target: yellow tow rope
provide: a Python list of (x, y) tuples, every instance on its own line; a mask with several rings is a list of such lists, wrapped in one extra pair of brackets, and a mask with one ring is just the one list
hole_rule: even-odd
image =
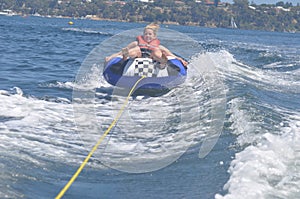
[(141, 80), (145, 78), (145, 76), (142, 76), (141, 78), (137, 80), (137, 81), (131, 89), (123, 105), (119, 111), (117, 115), (111, 124), (105, 132), (99, 139), (85, 159), (82, 163), (80, 167), (78, 168), (76, 172), (69, 181), (59, 193), (55, 198), (56, 199), (60, 199), (70, 187), (72, 184), (76, 179), (83, 169), (85, 165), (86, 165), (90, 158), (107, 135), (117, 122), (121, 116), (128, 103), (129, 99), (133, 92), (136, 87)]

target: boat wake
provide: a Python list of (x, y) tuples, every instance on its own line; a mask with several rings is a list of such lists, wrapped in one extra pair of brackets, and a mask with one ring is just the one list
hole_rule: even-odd
[[(34, 182), (53, 178), (51, 176), (59, 176), (66, 164), (76, 168), (110, 124), (125, 100), (125, 96), (120, 94), (110, 85), (96, 75), (101, 71), (96, 64), (92, 68), (93, 73), (84, 76), (86, 85), (77, 82), (71, 83), (74, 87), (73, 100), (64, 99), (49, 100), (32, 96), (26, 96), (20, 88), (16, 88), (11, 91), (0, 90), (0, 101), (4, 104), (0, 116), (0, 126), (1, 138), (0, 151), (6, 162), (1, 162), (1, 175), (0, 179), (8, 189), (1, 189), (0, 197), (21, 195), (13, 186), (14, 182), (22, 180)], [(201, 69), (201, 62), (190, 66), (191, 75), (187, 79), (185, 84), (173, 89), (164, 95), (158, 97), (138, 96), (131, 97), (127, 108), (118, 122), (95, 153), (88, 165), (93, 168), (102, 169), (109, 167), (127, 172), (139, 173), (152, 171), (160, 169), (170, 164), (176, 160), (192, 146), (198, 146), (206, 141), (207, 145), (203, 145), (199, 156), (204, 157), (213, 147), (220, 133), (219, 118), (225, 116), (216, 113), (217, 107), (224, 105), (224, 98), (217, 98), (212, 91), (220, 83), (213, 78), (211, 74), (205, 74)], [(46, 84), (50, 87), (56, 86), (69, 89), (71, 82), (62, 83)], [(49, 176), (37, 176), (39, 172), (44, 173), (46, 171)], [(199, 56), (194, 58), (194, 63), (199, 62)], [(19, 165), (11, 170), (9, 165)], [(32, 169), (36, 170), (33, 175)], [(201, 60), (206, 56), (202, 55)]]
[[(123, 171), (137, 173), (147, 172), (160, 169), (170, 164), (180, 157), (190, 146), (203, 142), (199, 155), (199, 157), (205, 157), (212, 149), (218, 138), (222, 128), (225, 115), (225, 91), (224, 86), (209, 55), (200, 54), (192, 58), (189, 70), (191, 75), (188, 78), (185, 83), (158, 97), (138, 96), (134, 96), (129, 100), (129, 105), (125, 110), (117, 124), (101, 146), (94, 156), (107, 166)], [(130, 89), (123, 89), (106, 85), (96, 90), (75, 90), (73, 94), (75, 120), (82, 140), (87, 148), (92, 148), (100, 134), (105, 131), (118, 113), (121, 108)], [(95, 87), (89, 83), (96, 81), (85, 78), (89, 75), (80, 74), (80, 77), (85, 77), (84, 81), (78, 81), (93, 88)], [(108, 86), (113, 89), (108, 102), (107, 92), (101, 93)]]
[(300, 180), (298, 173), (299, 169), (300, 151), (299, 138), (300, 117), (299, 113), (300, 105), (297, 99), (300, 93), (299, 86), (299, 76), (295, 75), (298, 69), (293, 64), (285, 67), (284, 73), (276, 67), (265, 69), (265, 67), (259, 68), (243, 64), (234, 59), (232, 55), (225, 51), (221, 51), (218, 57), (222, 60), (227, 60), (230, 64), (229, 65), (223, 64), (220, 69), (225, 76), (226, 85), (230, 86), (231, 91), (227, 93), (228, 119), (228, 127), (231, 132), (236, 138), (236, 148), (237, 152), (234, 159), (231, 163), (229, 169), (230, 177), (224, 188), (228, 193), (223, 196), (217, 193), (216, 198), (251, 198), (255, 197), (264, 198), (296, 198), (299, 196)]

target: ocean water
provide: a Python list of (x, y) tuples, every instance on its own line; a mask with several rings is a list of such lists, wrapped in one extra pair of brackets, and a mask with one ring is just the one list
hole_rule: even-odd
[[(138, 96), (131, 97), (125, 111), (117, 124), (103, 141), (76, 180), (65, 194), (64, 198), (213, 198), (221, 199), (260, 198), (300, 198), (300, 34), (225, 29), (212, 29), (199, 27), (162, 25), (160, 32), (161, 42), (175, 52), (183, 56), (190, 61), (186, 83), (158, 97)], [(124, 93), (105, 82), (101, 75), (104, 57), (124, 47), (146, 24), (82, 20), (72, 20), (75, 25), (68, 25), (69, 19), (44, 18), (40, 17), (0, 16), (0, 108), (0, 198), (54, 198), (73, 175), (93, 146), (108, 127), (125, 99)]]

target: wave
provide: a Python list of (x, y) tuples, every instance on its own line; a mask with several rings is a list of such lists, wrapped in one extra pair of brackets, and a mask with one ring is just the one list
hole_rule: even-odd
[(298, 65), (288, 63), (283, 66), (290, 69), (288, 71), (274, 70), (265, 70), (261, 68), (258, 68), (254, 66), (250, 66), (242, 63), (236, 60), (228, 51), (223, 50), (211, 56), (215, 57), (219, 57), (218, 58), (219, 63), (217, 65), (220, 71), (225, 75), (227, 80), (231, 80), (236, 82), (237, 84), (241, 84), (254, 86), (258, 90), (262, 90), (275, 91), (285, 93), (290, 93), (299, 94), (300, 90), (300, 84), (299, 77), (297, 73)]
[[(281, 46), (270, 44), (265, 44), (263, 40), (260, 44), (257, 41), (253, 43), (251, 42), (234, 42), (224, 43), (225, 47), (230, 50), (230, 52), (234, 54), (236, 59), (243, 60), (247, 64), (259, 68), (272, 68), (272, 65), (280, 65), (285, 66), (282, 70), (286, 70), (290, 69), (287, 66), (291, 64), (297, 65), (298, 55), (298, 49), (297, 45), (281, 45)], [(281, 69), (280, 67), (276, 69)], [(298, 65), (299, 67), (299, 62)]]
[[(85, 153), (84, 149), (81, 142), (76, 133), (76, 128), (72, 116), (72, 105), (68, 103), (55, 102), (42, 100), (36, 98), (23, 96), (21, 89), (15, 89), (19, 91), (11, 91), (1, 90), (0, 99), (1, 103), (6, 105), (1, 107), (0, 120), (0, 129), (1, 139), (0, 148), (2, 160), (0, 165), (1, 169), (0, 182), (0, 187), (5, 186), (6, 188), (0, 190), (0, 196), (14, 198), (18, 198), (25, 193), (18, 193), (18, 189), (14, 189), (16, 183), (23, 180), (27, 180), (34, 182), (44, 178), (36, 173), (39, 169), (52, 171), (51, 166), (54, 162), (58, 162), (70, 164), (76, 164), (81, 161)], [(33, 168), (35, 171), (33, 174)]]
[(53, 81), (49, 81), (51, 82), (47, 82), (41, 83), (38, 85), (41, 87), (56, 88), (72, 89), (76, 86), (75, 85), (74, 82), (67, 82)]
[[(280, 94), (284, 97), (291, 93), (295, 95), (299, 94), (299, 77), (291, 72), (286, 73), (249, 66), (238, 61), (226, 49), (214, 52), (208, 52), (192, 58), (188, 78), (185, 84), (160, 97), (149, 98), (144, 96), (130, 98), (130, 104), (114, 129), (104, 141), (89, 163), (90, 167), (102, 170), (106, 169), (104, 165), (121, 170), (130, 171), (140, 168), (144, 168), (140, 172), (161, 168), (171, 162), (189, 147), (201, 143), (209, 137), (219, 136), (219, 133), (207, 134), (213, 130), (217, 133), (222, 125), (219, 119), (223, 117), (221, 105), (227, 106), (227, 121), (230, 132), (236, 139), (236, 156), (229, 166), (230, 178), (224, 187), (228, 193), (223, 196), (217, 193), (216, 198), (249, 198), (254, 195), (269, 199), (276, 196), (292, 198), (298, 193), (299, 185), (299, 139), (300, 116), (279, 99), (274, 98)], [(21, 88), (15, 88), (10, 91), (0, 90), (0, 101), (5, 105), (0, 115), (0, 131), (3, 141), (0, 145), (1, 155), (5, 156), (5, 163), (0, 164), (1, 171), (0, 182), (5, 182), (9, 188), (16, 180), (26, 178), (36, 182), (44, 176), (33, 176), (28, 168), (42, 168), (46, 170), (51, 170), (51, 176), (60, 176), (55, 172), (64, 172), (52, 169), (58, 164), (76, 167), (110, 124), (125, 99), (101, 78), (101, 67), (97, 65), (91, 65), (87, 74), (79, 74), (76, 82), (48, 82), (39, 86), (59, 88), (73, 89), (77, 92), (73, 97), (73, 101), (56, 98), (43, 98), (39, 99), (29, 96), (25, 96)], [(11, 188), (6, 191), (1, 189), (0, 196), (5, 195), (13, 196), (19, 193)], [(12, 165), (22, 161), (22, 165), (11, 171), (7, 169), (7, 165)], [(297, 103), (295, 99), (290, 99), (289, 104), (293, 105)], [(224, 104), (224, 96), (218, 94), (226, 93), (227, 99)], [(19, 173), (23, 174), (12, 179), (11, 177)], [(268, 92), (276, 92), (271, 97)]]
[(105, 36), (113, 36), (114, 34), (108, 32), (104, 32), (96, 30), (95, 30), (88, 28), (62, 28), (63, 31), (77, 32), (81, 33), (90, 34), (97, 34)]
[(218, 57), (217, 63), (219, 69), (223, 74), (226, 82), (230, 90), (227, 94), (228, 104), (228, 127), (232, 135), (236, 136), (236, 143), (235, 147), (237, 152), (234, 159), (231, 163), (229, 169), (230, 177), (223, 189), (229, 193), (223, 195), (219, 194), (214, 195), (216, 199), (243, 198), (299, 198), (300, 182), (299, 170), (300, 168), (300, 147), (299, 143), (300, 117), (299, 113), (300, 105), (298, 101), (300, 92), (300, 80), (297, 72), (298, 70), (293, 63), (281, 64), (285, 67), (290, 69), (288, 71), (274, 70), (266, 70), (266, 69), (244, 64), (235, 59), (228, 51), (222, 50), (216, 53), (213, 53), (213, 57)]
[[(0, 167), (4, 167), (1, 172), (0, 178), (1, 185), (11, 188), (0, 191), (0, 196), (5, 195), (12, 197), (20, 193), (16, 190), (21, 185), (11, 186), (17, 181), (25, 180), (34, 183), (42, 181), (46, 178), (55, 178), (63, 173), (65, 168), (70, 167), (77, 168), (79, 163), (84, 159), (87, 153), (108, 127), (125, 99), (120, 95), (98, 75), (102, 69), (97, 65), (92, 65), (87, 74), (80, 75), (76, 82), (47, 82), (38, 86), (71, 89), (75, 89), (78, 93), (74, 97), (72, 103), (69, 99), (50, 97), (35, 98), (34, 96), (25, 96), (21, 88), (0, 91), (0, 100), (4, 105), (0, 115), (0, 127), (1, 139), (0, 148), (1, 154), (5, 159), (5, 163), (0, 163)], [(207, 133), (210, 123), (214, 124), (211, 110), (214, 104), (218, 103), (218, 99), (210, 100), (210, 95), (207, 91), (208, 87), (203, 80), (202, 74), (192, 73), (186, 84), (171, 91), (164, 96), (151, 98), (145, 97), (130, 97), (130, 104), (115, 127), (94, 155), (93, 159), (88, 163), (90, 167), (100, 170), (107, 169), (104, 165), (121, 170), (130, 171), (142, 168), (139, 172), (159, 169), (173, 162), (192, 145), (196, 145), (208, 137)], [(11, 171), (9, 165), (20, 165)], [(45, 173), (50, 173), (46, 176), (39, 173)], [(192, 101), (190, 93), (194, 93)], [(36, 168), (33, 173), (31, 168)], [(212, 80), (210, 87), (214, 84)], [(198, 122), (201, 115), (202, 120)], [(197, 112), (202, 115), (194, 114)], [(142, 165), (146, 167), (138, 167)]]
[[(288, 110), (280, 109), (276, 109), (279, 118), (273, 120), (275, 126), (270, 129), (262, 126), (262, 121), (256, 121), (248, 115), (255, 114), (245, 110), (239, 110), (243, 105), (242, 101), (236, 100), (232, 102), (231, 110), (234, 114), (230, 117), (234, 124), (234, 133), (238, 135), (237, 141), (239, 145), (243, 145), (244, 149), (235, 155), (235, 159), (231, 163), (229, 170), (230, 178), (223, 188), (229, 192), (223, 196), (217, 194), (215, 199), (240, 198), (251, 198), (255, 197), (262, 198), (299, 198), (300, 182), (299, 170), (300, 168), (299, 160), (300, 162), (300, 117), (299, 113)], [(274, 113), (269, 110), (270, 116), (274, 117)], [(270, 109), (274, 109), (274, 107), (267, 107)]]
[[(158, 97), (136, 96), (130, 99), (129, 107), (127, 107), (117, 125), (95, 155), (105, 164), (116, 169), (129, 172), (147, 172), (159, 169), (171, 163), (189, 148), (189, 146), (196, 144), (201, 140), (217, 137), (220, 132), (220, 125), (216, 121), (222, 121), (215, 118), (222, 117), (222, 105), (225, 105), (222, 97), (218, 96), (224, 91), (215, 88), (219, 88), (224, 89), (218, 83), (216, 74), (205, 69), (205, 62), (197, 62), (203, 58), (209, 60), (211, 57), (203, 55), (200, 59), (194, 58), (191, 62), (195, 64), (190, 68), (191, 74), (184, 85), (174, 89), (164, 95)], [(79, 90), (74, 92), (73, 99), (76, 103), (75, 108), (75, 119), (80, 132), (82, 132), (82, 139), (88, 149), (92, 147), (96, 138), (99, 134), (100, 129), (107, 129), (114, 117), (121, 108), (122, 104), (125, 100), (124, 91), (107, 85), (112, 89), (111, 94), (106, 93), (104, 88), (95, 91), (91, 90)], [(200, 152), (200, 156), (206, 156), (207, 150), (211, 150), (213, 146), (207, 145)], [(88, 76), (82, 74), (84, 84), (88, 85), (91, 79), (83, 78)], [(110, 98), (104, 97), (110, 94)], [(211, 75), (216, 75), (214, 79)], [(93, 124), (99, 124), (94, 127)], [(90, 88), (94, 88), (92, 84)]]
[[(38, 85), (39, 87), (64, 89), (69, 90), (74, 90), (89, 91), (89, 90), (93, 91), (97, 89), (100, 90), (104, 91), (108, 88), (112, 88), (105, 80), (102, 76), (102, 64), (91, 64), (88, 69), (88, 73), (83, 74), (82, 75), (80, 71), (77, 75), (78, 76), (76, 80), (74, 81), (68, 81), (64, 82), (58, 81), (51, 81), (40, 83)], [(81, 69), (86, 72), (84, 67), (83, 66), (84, 69)]]

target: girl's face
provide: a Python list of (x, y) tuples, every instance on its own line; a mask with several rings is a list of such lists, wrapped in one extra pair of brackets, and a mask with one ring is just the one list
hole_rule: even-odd
[(155, 32), (151, 29), (146, 29), (145, 28), (143, 37), (146, 42), (149, 42), (156, 38), (156, 36)]

